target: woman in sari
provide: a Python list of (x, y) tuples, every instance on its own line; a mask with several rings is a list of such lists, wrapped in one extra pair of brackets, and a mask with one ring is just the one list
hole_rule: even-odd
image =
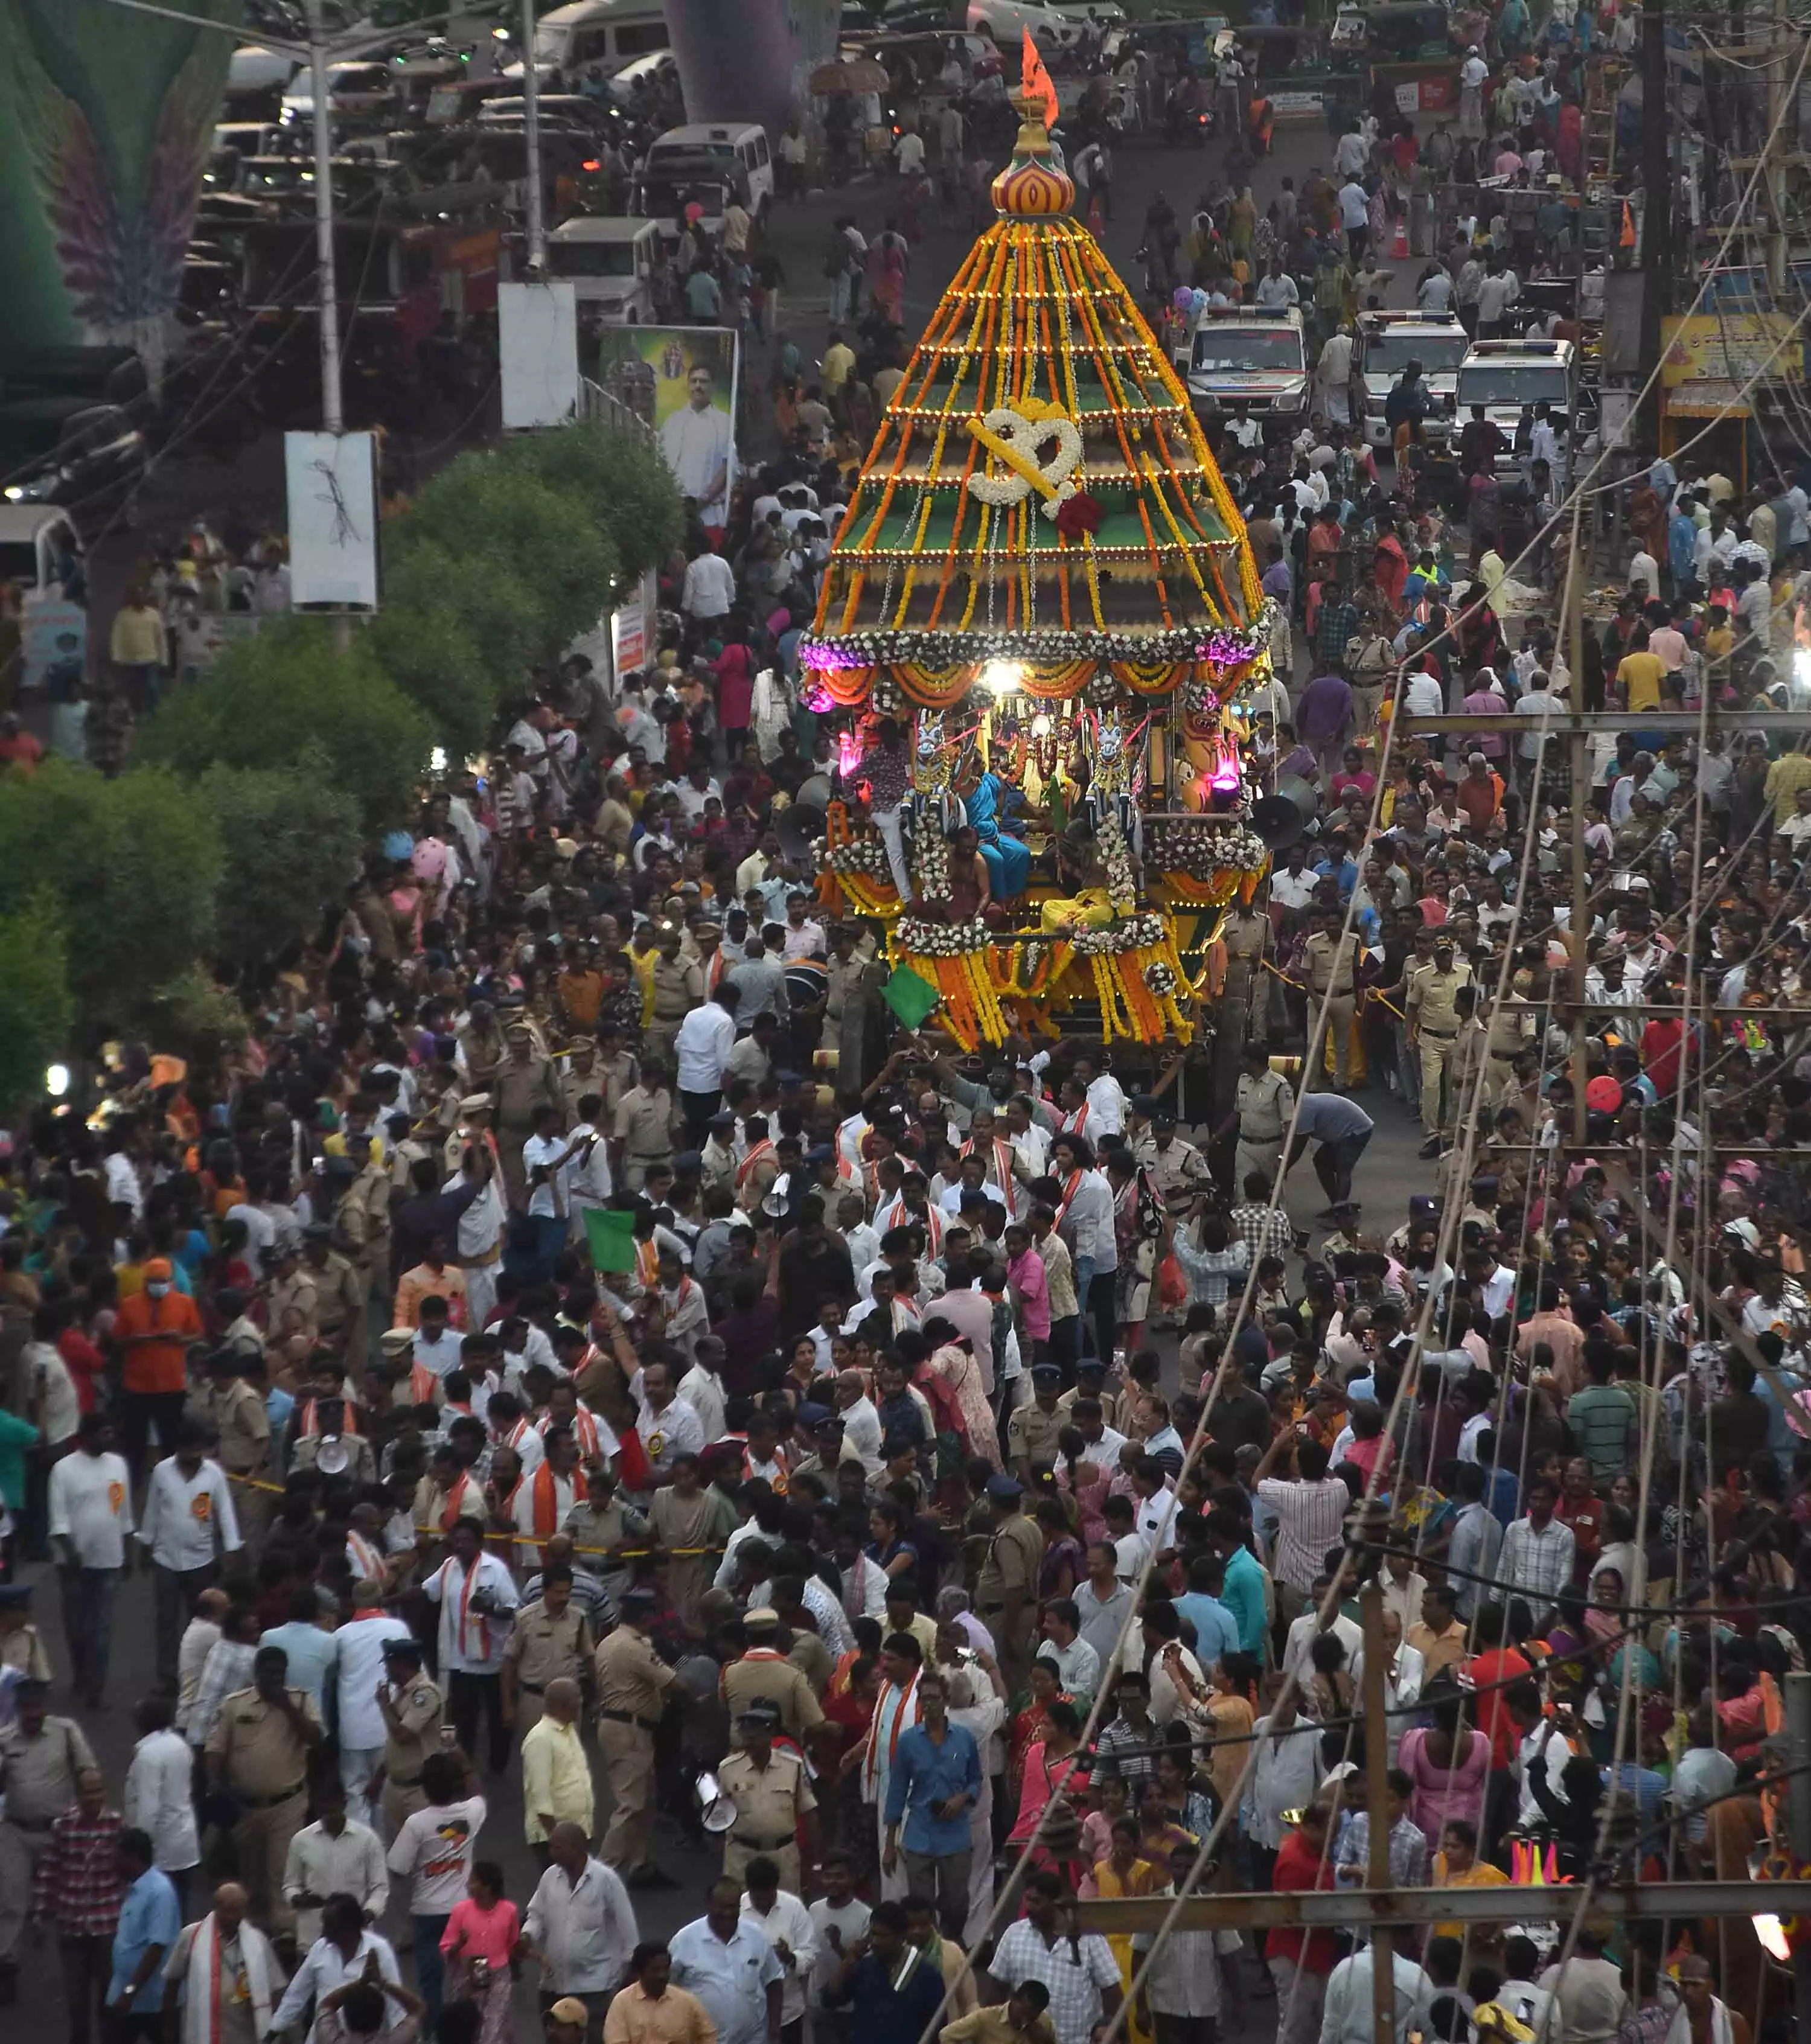
[(1205, 1766), (1217, 1796), (1221, 1803), (1237, 1795), (1255, 1717), (1251, 1695), (1257, 1670), (1244, 1653), (1230, 1653), (1213, 1667), (1205, 1689), (1194, 1681), (1175, 1642), (1163, 1650), (1166, 1670), (1182, 1694), (1184, 1718), (1211, 1741)]
[[(1162, 1891), (1167, 1885), (1167, 1862), (1152, 1862), (1144, 1856), (1138, 1820), (1126, 1815), (1113, 1823), (1109, 1854), (1094, 1865), (1077, 1891), (1080, 1900), (1118, 1900), (1142, 1898)], [(1129, 1999), (1136, 1962), (1131, 1933), (1109, 1935), (1108, 1944), (1120, 1969), (1123, 1991)], [(1151, 2031), (1129, 2011), (1126, 2033), (1139, 2044), (1148, 2044)]]
[(1076, 1587), (1086, 1574), (1086, 1552), (1071, 1530), (1063, 1501), (1054, 1496), (1040, 1500), (1036, 1517), (1044, 1545), (1039, 1572), (1038, 1593), (1040, 1601), (1073, 1597)]
[[(1083, 1758), (1079, 1750), (1080, 1717), (1072, 1701), (1054, 1697), (1044, 1708), (1041, 1735), (1023, 1749), (1020, 1765), (1017, 1814), (1007, 1841), (1008, 1847), (1021, 1846), (1034, 1835), (1048, 1805), (1061, 1792)], [(1038, 1664), (1033, 1663), (1033, 1680), (1036, 1681)], [(1054, 1683), (1053, 1669), (1048, 1677)]]
[(998, 1467), (1001, 1458), (996, 1423), (982, 1384), (979, 1366), (961, 1343), (954, 1324), (934, 1314), (925, 1320), (921, 1331), (932, 1350), (924, 1368), (944, 1378), (954, 1392), (967, 1429), (970, 1453)]

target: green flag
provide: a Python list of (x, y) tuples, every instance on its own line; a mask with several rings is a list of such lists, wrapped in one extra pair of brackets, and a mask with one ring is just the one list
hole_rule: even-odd
[(940, 990), (911, 967), (902, 966), (896, 967), (881, 990), (882, 997), (906, 1030), (917, 1031), (939, 1005), (942, 997)]
[(633, 1233), (635, 1215), (633, 1211), (586, 1206), (583, 1211), (588, 1245), (594, 1270), (604, 1275), (632, 1273), (637, 1266)]

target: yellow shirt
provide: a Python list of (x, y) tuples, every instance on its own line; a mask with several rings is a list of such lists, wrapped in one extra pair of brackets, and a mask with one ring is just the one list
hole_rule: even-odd
[(543, 1822), (544, 1812), (557, 1820), (576, 1823), (590, 1836), (594, 1827), (594, 1796), (590, 1763), (575, 1724), (565, 1724), (544, 1716), (522, 1737), (521, 1750), (525, 1837), (530, 1844), (544, 1842), (549, 1834)]
[(1625, 656), (1617, 667), (1616, 678), (1626, 690), (1627, 708), (1632, 711), (1657, 710), (1661, 705), (1661, 691), (1665, 668), (1659, 656), (1646, 651), (1636, 651)]
[(1774, 763), (1767, 774), (1764, 792), (1774, 805), (1773, 820), (1775, 828), (1783, 828), (1796, 812), (1796, 793), (1799, 787), (1811, 782), (1811, 756), (1801, 752), (1788, 752)]
[(842, 388), (856, 365), (854, 352), (844, 343), (839, 341), (828, 348), (821, 363), (821, 386), (826, 393)]

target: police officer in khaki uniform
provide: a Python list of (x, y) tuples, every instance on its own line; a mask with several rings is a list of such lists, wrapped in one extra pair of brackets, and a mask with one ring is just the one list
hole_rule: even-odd
[(995, 1638), (1000, 1667), (1009, 1694), (1029, 1680), (1031, 1620), (1036, 1607), (1036, 1587), (1043, 1552), (1043, 1539), (1036, 1524), (1022, 1512), (1023, 1487), (1013, 1477), (1001, 1473), (989, 1480), (986, 1493), (993, 1516), (993, 1531), (976, 1581), (976, 1613)]
[(598, 1649), (595, 1658), (599, 1740), (613, 1804), (609, 1823), (599, 1850), (599, 1858), (619, 1871), (628, 1885), (636, 1887), (673, 1886), (673, 1879), (648, 1861), (655, 1789), (654, 1735), (676, 1676), (658, 1656), (646, 1635), (658, 1600), (652, 1590), (633, 1587), (620, 1598), (621, 1623)]
[(1355, 973), (1359, 946), (1355, 933), (1342, 943), (1337, 928), (1338, 919), (1325, 910), (1316, 910), (1311, 915), (1312, 928), (1302, 952), (1310, 997), (1309, 1020), (1319, 1021), (1325, 1006), (1325, 1024), (1317, 1036), (1305, 1075), (1305, 1083), (1310, 1087), (1321, 1083), (1325, 1066), (1323, 1047), (1330, 1035), (1335, 1087), (1344, 1091), (1349, 1083), (1349, 1051), (1355, 1006)]
[(541, 1596), (521, 1608), (504, 1656), (502, 1676), (504, 1722), (526, 1734), (544, 1714), (543, 1698), (548, 1685), (556, 1679), (571, 1679), (587, 1697), (590, 1691), (596, 1643), (589, 1620), (572, 1603), (573, 1576), (569, 1564), (547, 1561), (541, 1570)]
[(240, 1807), (232, 1836), (240, 1875), (250, 1895), (252, 1917), (283, 1933), (293, 1933), (296, 1917), (283, 1887), (289, 1846), (306, 1819), (308, 1755), (325, 1739), (325, 1729), (310, 1691), (286, 1686), (287, 1656), (280, 1646), (260, 1647), (253, 1662), (253, 1686), (228, 1694), (205, 1748), (210, 1785), (229, 1792)]
[(1271, 1069), (1268, 1045), (1254, 1039), (1245, 1045), (1242, 1053), (1243, 1070), (1235, 1091), (1233, 1109), (1216, 1131), (1217, 1140), (1236, 1131), (1234, 1183), (1242, 1193), (1248, 1177), (1256, 1174), (1273, 1182), (1280, 1164), (1283, 1137), (1294, 1110), (1294, 1092), (1287, 1080)]
[(743, 1622), (748, 1646), (744, 1655), (723, 1669), (720, 1689), (732, 1726), (732, 1744), (740, 1746), (740, 1717), (756, 1702), (768, 1703), (779, 1713), (779, 1728), (795, 1742), (802, 1742), (825, 1723), (824, 1714), (806, 1675), (778, 1648), (779, 1620), (777, 1611), (760, 1606), (746, 1613)]
[[(763, 1700), (743, 1711), (735, 1720), (740, 1749), (727, 1755), (717, 1772), (721, 1791), (735, 1805), (736, 1819), (724, 1839), (723, 1877), (741, 1881), (751, 1860), (764, 1856), (779, 1869), (781, 1888), (793, 1894), (803, 1894), (802, 1876), (816, 1858), (814, 1815), (817, 1802), (802, 1757), (793, 1749), (775, 1747), (774, 1741), (780, 1728), (780, 1714), (774, 1705)], [(798, 1835), (802, 1824), (806, 1825), (808, 1855), (801, 1852)]]
[(1513, 993), (1494, 1006), (1488, 1024), (1486, 1050), (1486, 1101), (1487, 1111), (1494, 1111), (1513, 1074), (1513, 1058), (1536, 1036), (1536, 1019), (1532, 1008), (1518, 994)]
[(1006, 1454), (1022, 1483), (1032, 1481), (1034, 1467), (1054, 1468), (1059, 1458), (1059, 1437), (1068, 1419), (1058, 1405), (1063, 1375), (1059, 1365), (1046, 1363), (1035, 1366), (1031, 1373), (1033, 1395), (1031, 1402), (1014, 1409), (1008, 1424)]
[(507, 1194), (513, 1205), (524, 1202), (527, 1188), (521, 1156), (522, 1145), (533, 1132), (536, 1113), (543, 1106), (559, 1107), (558, 1089), (552, 1063), (540, 1045), (533, 1026), (519, 1017), (509, 1021), (506, 1031), (509, 1054), (492, 1082), (497, 1134)]
[(1186, 1208), (1188, 1199), (1212, 1189), (1212, 1181), (1206, 1161), (1196, 1145), (1177, 1135), (1177, 1116), (1145, 1096), (1133, 1103), (1135, 1110), (1144, 1109), (1147, 1131), (1133, 1132), (1133, 1152), (1136, 1161), (1145, 1170), (1168, 1208)]
[(390, 1294), (391, 1181), (383, 1162), (375, 1155), (370, 1135), (358, 1132), (347, 1135), (348, 1158), (356, 1172), (335, 1209), (333, 1219), (338, 1241), (356, 1268), (368, 1313), (374, 1308), (383, 1316), (376, 1324), (387, 1324)]
[(643, 1033), (645, 1048), (665, 1061), (672, 1058), (675, 1034), (687, 1014), (704, 1001), (704, 974), (700, 966), (681, 958), (682, 932), (670, 927), (658, 940), (658, 954), (651, 974), (652, 996), (652, 1018)]
[(429, 1754), (440, 1750), (444, 1703), (440, 1690), (423, 1671), (421, 1646), (413, 1639), (398, 1638), (385, 1641), (383, 1650), (387, 1679), (377, 1692), (377, 1702), (387, 1731), (383, 1759), (383, 1808), (386, 1829), (392, 1839), (408, 1815), (428, 1805), (421, 1769)]
[(612, 1166), (613, 1182), (639, 1191), (650, 1165), (672, 1163), (673, 1097), (667, 1085), (667, 1069), (659, 1058), (646, 1058), (640, 1064), (640, 1082), (621, 1097), (613, 1124)]
[(562, 1125), (570, 1129), (582, 1119), (578, 1109), (581, 1100), (592, 1094), (605, 1094), (605, 1086), (598, 1069), (597, 1047), (593, 1040), (580, 1036), (556, 1061), (556, 1078), (564, 1119)]
[(634, 1055), (623, 1047), (621, 1024), (605, 1017), (600, 1020), (597, 1033), (599, 1047), (595, 1087), (605, 1098), (607, 1120), (613, 1127), (616, 1112), (625, 1095), (637, 1083), (638, 1069)]
[(1216, 941), (1224, 949), (1225, 974), (1221, 995), (1214, 1007), (1213, 1111), (1225, 1113), (1237, 1082), (1241, 1047), (1251, 1035), (1266, 1033), (1271, 979), (1263, 964), (1274, 943), (1270, 916), (1236, 894), (1223, 920)]
[(333, 1230), (325, 1224), (315, 1223), (305, 1230), (302, 1274), (311, 1278), (316, 1290), (315, 1323), (322, 1340), (336, 1347), (344, 1347), (350, 1361), (361, 1367), (365, 1360), (361, 1344), (350, 1339), (363, 1327), (363, 1290), (352, 1262), (333, 1247)]
[(1407, 983), (1405, 1009), (1408, 1041), (1418, 1050), (1421, 1079), (1421, 1120), (1428, 1138), (1419, 1154), (1425, 1158), (1440, 1154), (1444, 1081), (1461, 1022), (1456, 998), (1459, 989), (1472, 981), (1470, 963), (1457, 961), (1451, 937), (1436, 931), (1432, 963), (1412, 971)]

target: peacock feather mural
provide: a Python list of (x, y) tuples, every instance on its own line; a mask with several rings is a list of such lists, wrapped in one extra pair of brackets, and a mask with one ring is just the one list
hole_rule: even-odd
[[(8, 252), (8, 293), (0, 312), (0, 367), (6, 353), (49, 345), (105, 343), (132, 344), (152, 357), (160, 354), (165, 323), (178, 298), (197, 199), (234, 38), (214, 27), (192, 27), (98, 0), (7, 0), (0, 9), (0, 236)], [(239, 21), (240, 0), (185, 0), (182, 10), (226, 25)]]

